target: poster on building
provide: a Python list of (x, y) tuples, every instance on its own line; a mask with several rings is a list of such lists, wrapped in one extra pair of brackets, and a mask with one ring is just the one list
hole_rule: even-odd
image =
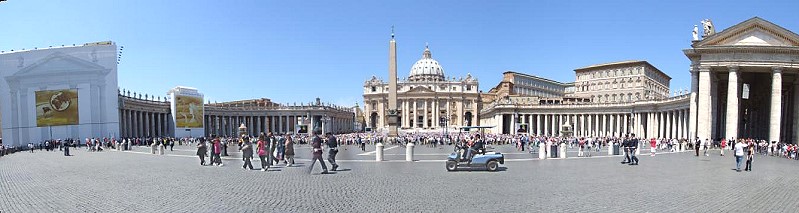
[(37, 127), (71, 125), (76, 125), (79, 123), (78, 100), (78, 89), (66, 89), (64, 90), (53, 90), (35, 91), (36, 119)]
[(181, 128), (203, 128), (203, 101), (202, 97), (197, 97), (181, 95), (175, 95), (176, 119), (176, 127)]

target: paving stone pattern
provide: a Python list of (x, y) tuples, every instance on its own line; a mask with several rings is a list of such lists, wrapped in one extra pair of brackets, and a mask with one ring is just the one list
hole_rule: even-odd
[[(495, 146), (496, 150), (506, 153), (509, 160), (499, 172), (468, 171), (446, 172), (442, 160), (453, 148), (448, 146), (439, 148), (417, 147), (418, 162), (404, 162), (404, 147), (398, 147), (386, 151), (388, 162), (374, 162), (373, 146), (366, 153), (352, 146), (340, 152), (342, 171), (321, 175), (317, 164), (312, 173), (308, 173), (310, 150), (307, 146), (298, 146), (298, 164), (293, 167), (277, 166), (266, 172), (243, 170), (237, 152), (232, 148), (222, 167), (200, 165), (191, 146), (175, 146), (176, 150), (163, 156), (148, 154), (149, 150), (142, 147), (126, 152), (108, 151), (94, 153), (72, 149), (74, 156), (66, 157), (57, 152), (18, 153), (0, 158), (0, 212), (398, 212), (449, 212), (458, 211), (481, 212), (795, 212), (799, 206), (799, 161), (767, 157), (755, 158), (754, 172), (734, 172), (734, 157), (717, 155), (696, 157), (689, 153), (671, 153), (654, 156), (641, 156), (641, 164), (636, 166), (620, 165), (621, 156), (543, 160), (532, 159), (538, 154), (517, 151), (511, 146)], [(257, 167), (261, 164), (256, 160), (252, 163)]]

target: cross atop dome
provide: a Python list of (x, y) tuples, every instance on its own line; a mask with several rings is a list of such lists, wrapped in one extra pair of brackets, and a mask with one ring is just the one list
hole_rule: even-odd
[(426, 59), (432, 59), (431, 51), (429, 49), (429, 45), (426, 41), (425, 45), (425, 49), (423, 53), (423, 57), (421, 58)]

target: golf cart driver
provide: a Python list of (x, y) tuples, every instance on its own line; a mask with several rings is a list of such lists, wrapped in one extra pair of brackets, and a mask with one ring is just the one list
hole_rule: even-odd
[(469, 149), (466, 153), (466, 160), (471, 163), (472, 160), (475, 154), (481, 153), (485, 153), (485, 149), (483, 140), (481, 139), (479, 134), (476, 134), (473, 143)]

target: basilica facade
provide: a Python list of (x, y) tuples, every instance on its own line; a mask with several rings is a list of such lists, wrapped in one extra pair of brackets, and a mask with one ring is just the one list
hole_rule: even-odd
[[(398, 128), (405, 131), (415, 131), (434, 130), (449, 127), (473, 126), (479, 124), (479, 112), (481, 105), (478, 79), (468, 74), (464, 77), (449, 77), (445, 76), (443, 67), (437, 60), (433, 59), (430, 49), (425, 47), (421, 58), (413, 64), (408, 77), (397, 82), (397, 100)], [(388, 129), (388, 111), (389, 83), (374, 76), (363, 84), (364, 112), (366, 127), (374, 131), (383, 131)]]

